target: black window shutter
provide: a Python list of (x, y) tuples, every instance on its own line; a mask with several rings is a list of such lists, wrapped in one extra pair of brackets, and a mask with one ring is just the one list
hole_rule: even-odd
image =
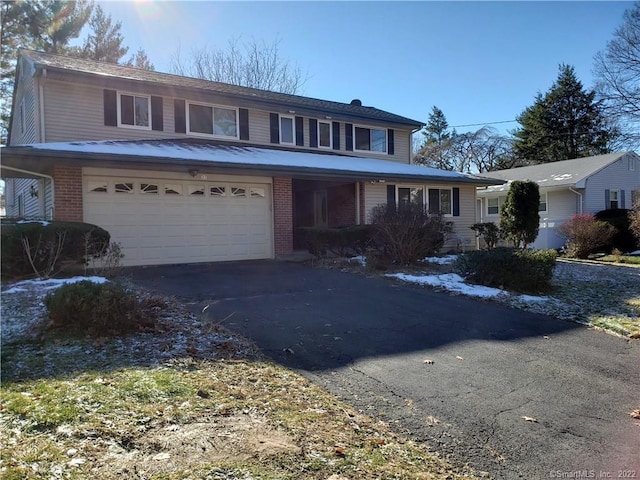
[(610, 191), (609, 189), (605, 189), (605, 209), (609, 209), (610, 207)]
[(387, 207), (395, 209), (396, 207), (396, 197), (395, 199), (396, 190), (395, 185), (391, 184), (387, 184)]
[(240, 140), (249, 140), (249, 113), (248, 109), (240, 108), (239, 111), (239, 136)]
[(627, 208), (625, 206), (625, 190), (620, 190), (619, 197), (619, 208), (623, 209)]
[(457, 186), (452, 189), (453, 191), (453, 216), (460, 216), (460, 190)]
[(105, 89), (103, 92), (104, 102), (104, 126), (117, 126), (117, 92), (114, 90), (109, 90)]
[(152, 130), (159, 131), (163, 131), (164, 128), (163, 123), (163, 98), (156, 96), (151, 96), (151, 112)]
[(303, 117), (296, 116), (295, 118), (296, 140), (296, 145), (299, 146), (304, 146), (304, 124)]
[(270, 143), (279, 143), (279, 115), (276, 113), (270, 113)]
[(353, 124), (349, 123), (345, 123), (345, 134), (346, 150), (349, 151), (353, 151)]
[(309, 119), (309, 131), (310, 143), (310, 147), (318, 147), (318, 121), (315, 119)]
[(340, 123), (338, 122), (332, 122), (333, 147), (334, 150), (340, 150)]
[(174, 109), (175, 131), (177, 133), (186, 133), (186, 111), (185, 100), (175, 99), (174, 102)]
[(388, 155), (394, 155), (395, 150), (394, 143), (394, 130), (392, 129), (388, 129), (387, 134), (388, 138), (387, 147), (387, 151)]

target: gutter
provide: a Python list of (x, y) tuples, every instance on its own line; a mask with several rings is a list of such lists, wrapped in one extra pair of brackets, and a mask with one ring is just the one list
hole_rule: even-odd
[(579, 196), (579, 212), (577, 213), (582, 214), (583, 212), (583, 194), (573, 189), (573, 187), (569, 187), (569, 190), (573, 193)]
[[(52, 196), (52, 203), (50, 209), (51, 214), (50, 218), (53, 219), (53, 215), (55, 204), (55, 186), (54, 179), (52, 176), (32, 171), (25, 170), (5, 165), (3, 165), (2, 168), (19, 173), (23, 173), (42, 178), (47, 179), (51, 182)], [(45, 220), (47, 217), (46, 206), (45, 204), (44, 212)], [(45, 192), (43, 192), (44, 197), (43, 198), (43, 202), (46, 202), (46, 197)]]

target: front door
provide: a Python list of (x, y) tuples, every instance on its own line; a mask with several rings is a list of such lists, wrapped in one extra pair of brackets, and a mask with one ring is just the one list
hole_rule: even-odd
[(327, 190), (318, 190), (314, 192), (314, 227), (327, 227), (328, 223), (327, 208)]

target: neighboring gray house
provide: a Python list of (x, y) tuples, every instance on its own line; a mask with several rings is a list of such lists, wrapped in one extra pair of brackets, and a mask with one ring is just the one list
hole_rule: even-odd
[(126, 265), (142, 265), (274, 258), (300, 248), (299, 227), (365, 224), (376, 204), (418, 202), (433, 211), (443, 213), (454, 225), (454, 234), (445, 248), (473, 248), (476, 239), (469, 228), (475, 221), (476, 187), (499, 183), (482, 177), (413, 165), (411, 137), (424, 123), (368, 106), (357, 100), (346, 103), (278, 93), (99, 62), (22, 49), (18, 60), (8, 147), (1, 148), (0, 174), (6, 181), (7, 215), (87, 222), (104, 226), (123, 247)]
[(561, 248), (564, 244), (564, 238), (557, 234), (556, 228), (573, 215), (581, 213), (596, 213), (602, 210), (613, 208), (632, 208), (634, 198), (640, 198), (640, 156), (633, 152), (622, 152), (497, 171), (487, 172), (486, 177), (507, 180), (506, 184), (479, 188), (477, 194), (477, 217), (483, 222), (498, 222), (500, 208), (510, 187), (510, 182), (517, 180), (523, 181), (530, 180), (538, 183), (540, 190), (540, 232), (533, 246), (537, 248)]

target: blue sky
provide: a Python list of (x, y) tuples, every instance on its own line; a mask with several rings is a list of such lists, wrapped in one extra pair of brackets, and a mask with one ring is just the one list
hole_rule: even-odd
[[(214, 45), (225, 46), (231, 37), (271, 42), (279, 36), (281, 54), (298, 64), (309, 76), (301, 94), (346, 103), (357, 97), (365, 104), (425, 122), (433, 104), (442, 109), (451, 126), (512, 120), (532, 103), (537, 92), (546, 92), (556, 78), (560, 62), (573, 65), (579, 78), (587, 88), (592, 87), (593, 56), (611, 40), (615, 29), (622, 24), (624, 10), (633, 6), (632, 2), (239, 2), (185, 1), (157, 2), (128, 0), (100, 2), (106, 12), (122, 22), (122, 32), (131, 54), (139, 47), (144, 48), (158, 71), (168, 71), (170, 58), (179, 43), (185, 56), (192, 46)], [(494, 125), (502, 132), (515, 128), (517, 123)], [(480, 127), (460, 127), (459, 132)]]

